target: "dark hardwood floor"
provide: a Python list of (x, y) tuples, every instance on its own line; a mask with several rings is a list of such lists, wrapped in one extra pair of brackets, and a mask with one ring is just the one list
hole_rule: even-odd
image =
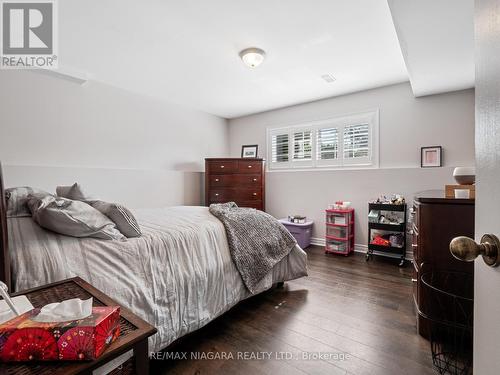
[[(434, 374), (429, 343), (416, 334), (414, 313), (412, 307), (410, 267), (398, 268), (396, 262), (377, 257), (367, 263), (361, 253), (347, 257), (324, 255), (323, 248), (314, 246), (307, 249), (310, 276), (285, 283), (283, 288), (275, 288), (241, 303), (224, 315), (180, 342), (168, 354), (186, 355), (188, 359), (152, 361), (152, 373), (177, 374), (359, 374), (375, 375), (401, 374)], [(214, 359), (190, 359), (192, 355), (210, 357)], [(243, 355), (256, 356), (260, 358), (242, 359)], [(225, 356), (233, 359), (218, 358)]]

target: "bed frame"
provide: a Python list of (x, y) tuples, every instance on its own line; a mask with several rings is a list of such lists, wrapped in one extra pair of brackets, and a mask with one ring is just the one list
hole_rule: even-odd
[(7, 220), (6, 199), (3, 180), (3, 176), (1, 162), (0, 164), (0, 280), (4, 282), (8, 287), (10, 292), (12, 289), (11, 277), (10, 268), (10, 256), (8, 248), (8, 237)]

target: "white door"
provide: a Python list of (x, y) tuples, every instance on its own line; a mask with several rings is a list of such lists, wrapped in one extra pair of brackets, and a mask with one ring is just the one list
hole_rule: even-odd
[[(476, 161), (477, 172), (476, 221), (475, 227), (477, 241), (483, 234), (490, 233), (500, 236), (500, 0), (476, 0), (475, 7), (476, 61)], [(500, 267), (495, 268), (487, 267), (480, 256), (475, 261), (474, 359), (474, 375), (500, 375)]]

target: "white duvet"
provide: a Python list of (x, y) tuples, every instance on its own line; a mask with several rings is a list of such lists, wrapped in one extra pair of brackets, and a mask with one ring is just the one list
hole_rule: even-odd
[[(81, 239), (59, 235), (41, 228), (29, 218), (8, 218), (9, 236), (9, 246), (12, 259), (12, 270), (15, 289), (20, 290), (72, 277), (79, 276), (140, 316), (158, 329), (158, 333), (150, 339), (150, 351), (163, 349), (176, 339), (203, 326), (250, 295), (243, 283), (230, 255), (224, 227), (221, 222), (209, 213), (207, 207), (173, 207), (169, 208), (133, 211), (144, 235), (123, 242), (87, 238)], [(263, 291), (276, 282), (290, 280), (306, 275), (306, 253), (297, 246), (262, 281), (258, 291)]]

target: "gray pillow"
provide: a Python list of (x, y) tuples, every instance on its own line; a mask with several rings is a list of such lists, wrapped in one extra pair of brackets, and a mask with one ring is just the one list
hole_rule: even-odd
[(72, 184), (74, 185), (68, 186), (57, 186), (56, 188), (56, 192), (57, 196), (73, 200), (82, 201), (84, 201), (91, 198), (85, 193), (85, 192), (81, 185), (77, 183)]
[(121, 240), (125, 240), (123, 234), (118, 231), (114, 223), (101, 213), (86, 203), (53, 196), (52, 195), (34, 194), (29, 197), (27, 204), (32, 214), (33, 220), (42, 227), (64, 235), (76, 237), (92, 237), (102, 239)]
[(48, 196), (48, 193), (42, 190), (34, 188), (28, 187), (16, 187), (12, 188), (9, 188), (5, 190), (6, 199), (7, 203), (7, 217), (24, 217), (31, 216), (31, 213), (27, 205), (29, 195), (34, 194), (42, 193)]
[(130, 238), (134, 237), (138, 237), (142, 234), (139, 226), (135, 218), (131, 212), (125, 207), (119, 204), (115, 203), (110, 203), (98, 200), (91, 200), (85, 202), (87, 203), (100, 212), (108, 217), (112, 221), (115, 223), (119, 231), (127, 237)]

